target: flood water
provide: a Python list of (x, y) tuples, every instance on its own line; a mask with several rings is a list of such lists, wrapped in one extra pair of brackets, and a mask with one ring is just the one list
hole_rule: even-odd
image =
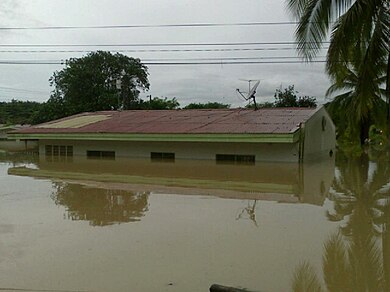
[(390, 291), (390, 162), (388, 153), (348, 159), (338, 154), (337, 159), (304, 165), (272, 163), (248, 165), (217, 164), (213, 162), (199, 161), (154, 162), (141, 160), (120, 160), (112, 161), (75, 159), (68, 161), (49, 161), (43, 158), (8, 156), (0, 159), (0, 290), (57, 291), (207, 291), (212, 284), (245, 288), (251, 291)]

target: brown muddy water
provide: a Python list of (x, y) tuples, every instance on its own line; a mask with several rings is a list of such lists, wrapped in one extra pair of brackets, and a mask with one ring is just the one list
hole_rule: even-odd
[(206, 291), (214, 283), (257, 291), (390, 291), (390, 253), (389, 218), (390, 170), (389, 155), (385, 153), (378, 157), (348, 159), (338, 155), (337, 160), (304, 165), (282, 164), (231, 165), (200, 161), (154, 162), (139, 160), (103, 161), (76, 159), (69, 161), (48, 161), (43, 158), (23, 157), (3, 157), (0, 161), (0, 290), (15, 289), (34, 291)]

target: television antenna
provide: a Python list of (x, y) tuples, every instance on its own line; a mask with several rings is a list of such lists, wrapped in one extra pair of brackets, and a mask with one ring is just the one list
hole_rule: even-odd
[(259, 79), (240, 79), (238, 80), (248, 82), (248, 93), (250, 91), (251, 87), (251, 83), (254, 81), (259, 81)]
[[(254, 106), (256, 111), (257, 109), (257, 105), (255, 97), (256, 92), (258, 85), (259, 87), (260, 81), (261, 80), (246, 80), (244, 81), (248, 81), (249, 85), (249, 90), (245, 97), (244, 93), (246, 92), (241, 92), (240, 89), (237, 88), (236, 91), (247, 101), (253, 100)], [(257, 81), (251, 88), (251, 84), (249, 84), (253, 81)]]

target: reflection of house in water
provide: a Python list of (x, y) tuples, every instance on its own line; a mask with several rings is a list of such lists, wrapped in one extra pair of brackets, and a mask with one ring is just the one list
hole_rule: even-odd
[(322, 162), (310, 164), (284, 163), (257, 163), (252, 165), (244, 164), (220, 164), (213, 161), (196, 161), (180, 160), (173, 162), (157, 162), (139, 159), (95, 160), (74, 157), (72, 161), (48, 161), (41, 159), (38, 165), (39, 170), (20, 169), (16, 168), (8, 170), (10, 174), (27, 175), (39, 177), (56, 178), (72, 180), (94, 181), (101, 182), (94, 184), (102, 188), (127, 190), (139, 192), (161, 192), (166, 193), (210, 195), (229, 198), (265, 200), (296, 203), (300, 202), (321, 205), (331, 185), (334, 175), (334, 160), (326, 160)]
[(67, 209), (66, 218), (73, 220), (84, 220), (89, 221), (92, 226), (100, 226), (111, 225), (117, 223), (122, 223), (139, 221), (145, 214), (148, 210), (148, 200), (149, 194), (138, 192), (137, 193), (121, 190), (111, 190), (99, 188), (89, 188), (78, 184), (62, 183), (54, 183), (54, 190), (52, 194), (52, 198), (57, 205), (62, 205)]

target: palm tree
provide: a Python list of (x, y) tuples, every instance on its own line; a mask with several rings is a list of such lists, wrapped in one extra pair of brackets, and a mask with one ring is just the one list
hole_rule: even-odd
[(378, 94), (378, 85), (376, 81), (380, 80), (383, 73), (383, 64), (387, 65), (385, 72), (387, 76), (386, 81), (387, 102), (389, 107), (390, 87), (390, 53), (389, 49), (390, 43), (390, 22), (389, 1), (383, 0), (288, 0), (288, 7), (299, 21), (296, 33), (299, 54), (308, 61), (312, 60), (320, 50), (330, 31), (330, 44), (327, 55), (327, 62), (326, 69), (332, 80), (337, 81), (340, 75), (347, 74), (352, 61), (360, 60), (356, 68), (357, 79), (354, 88), (354, 94), (349, 96), (354, 99), (355, 107), (359, 106), (360, 122), (368, 124), (369, 120), (367, 114), (371, 109), (371, 97)]
[[(364, 144), (369, 135), (369, 124), (374, 123), (384, 124), (379, 118), (387, 114), (382, 110), (386, 108), (385, 100), (381, 99), (385, 96), (385, 90), (380, 87), (386, 80), (384, 62), (381, 70), (381, 76), (372, 82), (373, 93), (365, 95), (361, 90), (358, 90), (360, 80), (359, 75), (359, 69), (364, 68), (362, 59), (353, 59), (341, 70), (337, 71), (334, 75), (334, 82), (330, 88), (326, 91), (326, 97), (334, 97), (328, 108), (329, 112), (334, 116), (341, 111), (345, 123), (337, 125), (340, 131), (348, 128), (353, 132), (356, 128), (359, 132), (360, 143)], [(343, 91), (341, 94), (334, 96), (335, 92)]]

